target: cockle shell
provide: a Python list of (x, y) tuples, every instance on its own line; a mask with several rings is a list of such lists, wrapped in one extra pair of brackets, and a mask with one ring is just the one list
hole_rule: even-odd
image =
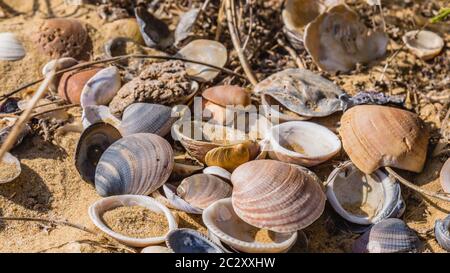
[(185, 228), (181, 228), (172, 231), (167, 234), (166, 239), (166, 244), (169, 249), (175, 253), (222, 253), (224, 252), (219, 246), (214, 243), (204, 235), (194, 230)]
[(436, 220), (435, 225), (435, 235), (436, 239), (440, 246), (446, 250), (446, 251), (450, 252), (450, 215), (449, 215), (444, 219), (440, 220)]
[(157, 18), (149, 12), (147, 11), (146, 7), (142, 6), (135, 7), (135, 15), (143, 38), (146, 45), (150, 47), (155, 47), (164, 49), (172, 45), (174, 41), (173, 35), (170, 31), (168, 25), (163, 21)]
[(82, 124), (84, 129), (95, 123), (102, 122), (110, 124), (117, 128), (121, 127), (120, 126), (121, 121), (111, 114), (111, 113), (108, 107), (103, 105), (90, 105), (83, 108), (82, 117)]
[(75, 164), (76, 168), (84, 180), (94, 183), (95, 171), (98, 163), (102, 155), (107, 149), (112, 144), (122, 137), (119, 131), (114, 126), (101, 122), (93, 124), (84, 130), (79, 139), (75, 154)]
[(97, 72), (93, 77), (88, 80), (83, 89), (81, 93), (80, 100), (81, 107), (83, 108), (89, 105), (108, 105), (117, 93), (121, 86), (121, 78), (118, 69), (114, 66), (110, 66), (112, 67), (105, 68)]
[(340, 4), (331, 8), (317, 17), (306, 27), (304, 37), (304, 44), (306, 49), (311, 56), (315, 64), (322, 70), (332, 73), (339, 71), (348, 72), (356, 67), (356, 63), (368, 63), (385, 55), (389, 40), (385, 32), (368, 30), (364, 24), (360, 20), (358, 14), (344, 4)]
[[(176, 56), (184, 58), (190, 60), (202, 62), (220, 67), (222, 67), (226, 64), (227, 60), (227, 50), (224, 45), (216, 41), (200, 39), (191, 42), (179, 50)], [(211, 67), (199, 64), (191, 63), (187, 62), (186, 65), (187, 74), (194, 79), (201, 82), (205, 82), (212, 81), (220, 72), (220, 71)]]
[(169, 177), (172, 171), (174, 163), (173, 151), (169, 143), (164, 139), (157, 135), (145, 133), (139, 133), (122, 138), (113, 144), (104, 152), (99, 161), (95, 174), (95, 184), (97, 192), (102, 196), (106, 196), (126, 194), (148, 195), (163, 185)]
[(8, 164), (8, 168), (14, 168), (14, 170), (10, 170), (8, 171), (12, 173), (12, 175), (8, 175), (8, 177), (3, 177), (2, 173), (1, 175), (0, 173), (0, 184), (8, 183), (16, 179), (20, 175), (22, 170), (21, 167), (20, 161), (14, 156), (8, 152), (6, 152), (0, 162), (0, 165), (7, 164)]
[(202, 216), (203, 221), (209, 232), (213, 234), (221, 240), (221, 241), (239, 251), (250, 253), (274, 253), (287, 252), (295, 243), (297, 239), (297, 232), (281, 233), (269, 231), (273, 243), (260, 243), (255, 240), (255, 235), (258, 228), (252, 226), (240, 219), (233, 209), (231, 198), (226, 199), (218, 200), (205, 209)]
[(270, 147), (269, 152), (269, 156), (273, 159), (279, 160), (284, 162), (297, 164), (305, 166), (314, 166), (319, 164), (328, 160), (338, 153), (341, 149), (341, 143), (339, 139), (335, 134), (325, 127), (312, 122), (298, 121), (291, 121), (273, 127), (269, 136)]
[[(66, 58), (55, 59), (50, 61), (43, 67), (42, 72), (43, 76), (45, 76), (49, 73), (55, 68), (55, 72), (56, 72), (69, 68), (78, 64), (77, 60), (71, 57), (64, 57)], [(61, 75), (56, 75), (52, 80), (50, 84), (49, 85), (49, 90), (53, 92), (56, 92), (61, 78)]]
[(70, 71), (63, 74), (59, 82), (58, 91), (58, 95), (63, 99), (70, 103), (79, 104), (81, 95), (84, 87), (88, 81), (98, 73), (102, 69), (98, 67), (90, 68), (89, 69), (79, 70)]
[(163, 137), (169, 133), (174, 122), (176, 121), (177, 117), (172, 116), (172, 109), (166, 106), (157, 104), (141, 103), (133, 103), (125, 109), (120, 127), (121, 132), (125, 136), (137, 133), (149, 133), (156, 134)]
[(450, 193), (450, 158), (448, 159), (447, 159), (442, 168), (440, 172), (440, 181), (443, 191), (447, 193)]
[(89, 207), (88, 212), (91, 221), (102, 231), (113, 238), (126, 245), (136, 247), (145, 247), (151, 245), (157, 245), (163, 243), (167, 236), (144, 238), (133, 238), (113, 231), (103, 222), (102, 215), (107, 211), (118, 207), (127, 206), (140, 206), (150, 210), (156, 213), (164, 214), (165, 217), (168, 223), (169, 232), (175, 230), (178, 226), (178, 225), (173, 215), (169, 209), (151, 197), (139, 195), (119, 195), (117, 196), (113, 196), (100, 199)]
[(226, 180), (227, 181), (231, 181), (231, 173), (223, 168), (216, 166), (211, 166), (204, 169), (203, 168), (203, 173), (213, 175)]
[(239, 166), (255, 158), (259, 150), (259, 145), (255, 142), (249, 141), (233, 145), (218, 147), (211, 150), (206, 153), (205, 157), (205, 161), (206, 165), (211, 166), (218, 166), (223, 168), (231, 172)]
[(22, 44), (13, 33), (9, 33), (8, 32), (4, 33), (0, 33), (0, 61), (14, 61), (22, 59), (26, 54), (26, 52)]
[(410, 31), (405, 34), (402, 38), (403, 41), (408, 48), (413, 53), (420, 58), (424, 60), (429, 60), (433, 58), (438, 55), (442, 50), (444, 46), (444, 40), (437, 34), (433, 32), (425, 30), (413, 30), (415, 31)]
[(331, 205), (338, 214), (349, 222), (364, 225), (368, 225), (376, 223), (388, 218), (401, 216), (405, 209), (405, 205), (402, 198), (400, 185), (396, 181), (379, 169), (371, 175), (365, 174), (359, 171), (349, 160), (331, 172), (326, 184), (326, 192), (327, 198)]
[(355, 241), (353, 245), (353, 252), (358, 253), (394, 253), (415, 252), (419, 252), (422, 246), (422, 244), (416, 233), (405, 224), (402, 220), (394, 218), (388, 218), (374, 225), (370, 230), (366, 232)]
[(391, 107), (371, 105), (363, 105), (354, 107), (345, 112), (341, 119), (341, 127), (339, 130), (342, 140), (344, 149), (349, 156), (352, 162), (362, 171), (367, 174), (372, 173), (379, 168), (384, 166), (388, 166), (415, 172), (421, 172), (426, 159), (427, 149), (429, 134), (423, 123), (416, 114), (403, 110)]
[[(281, 116), (280, 119), (289, 120), (296, 120), (314, 117), (322, 117), (330, 115), (335, 112), (343, 110), (343, 106), (339, 96), (345, 93), (339, 87), (332, 82), (308, 70), (302, 69), (286, 69), (270, 76), (255, 86), (254, 92), (261, 95), (262, 99), (262, 103), (269, 106), (275, 103), (293, 113), (293, 118)], [(265, 111), (266, 116), (270, 114)]]
[(285, 163), (272, 160), (258, 160), (248, 162), (238, 167), (232, 174), (231, 180), (233, 184), (232, 202), (234, 210), (239, 217), (249, 224), (260, 228), (264, 228), (278, 232), (293, 232), (304, 228), (308, 226), (318, 219), (324, 210), (326, 198), (321, 188), (319, 179), (316, 175), (305, 168)]

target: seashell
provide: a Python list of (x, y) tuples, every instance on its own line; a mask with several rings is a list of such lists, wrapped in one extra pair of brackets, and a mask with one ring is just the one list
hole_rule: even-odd
[[(66, 57), (64, 58), (56, 59), (52, 60), (45, 65), (42, 70), (42, 73), (44, 77), (55, 68), (56, 72), (69, 68), (78, 64), (78, 61), (75, 59), (70, 57)], [(61, 75), (55, 75), (55, 76), (49, 85), (49, 90), (53, 92), (57, 92), (58, 85), (61, 78)]]
[(105, 25), (104, 26), (102, 32), (104, 36), (110, 39), (119, 37), (126, 38), (130, 39), (138, 44), (143, 45), (145, 44), (142, 36), (140, 30), (137, 20), (134, 18), (127, 18), (123, 19), (119, 19)]
[(239, 86), (231, 85), (222, 85), (218, 86), (215, 86), (207, 89), (202, 93), (202, 97), (207, 100), (213, 103), (224, 107), (231, 106), (247, 106), (251, 104), (251, 100), (250, 95), (245, 89)]
[(352, 248), (354, 253), (394, 253), (417, 252), (422, 248), (422, 244), (416, 233), (405, 224), (402, 220), (394, 218), (388, 218), (390, 219), (385, 219), (374, 225), (370, 230), (366, 232), (355, 241)]
[(59, 82), (58, 89), (58, 95), (63, 99), (70, 103), (79, 104), (82, 91), (87, 82), (99, 72), (102, 69), (98, 67), (90, 68), (89, 69), (70, 71), (63, 74)]
[(169, 28), (165, 22), (157, 18), (153, 15), (147, 11), (147, 9), (143, 6), (139, 6), (135, 8), (135, 15), (143, 38), (146, 45), (150, 47), (156, 47), (164, 49), (172, 45), (174, 41), (173, 35), (170, 31)]
[(261, 228), (265, 228), (277, 232), (292, 232), (303, 229), (311, 224), (318, 219), (324, 210), (326, 197), (321, 188), (319, 179), (316, 175), (305, 168), (284, 163), (272, 160), (258, 160), (248, 162), (238, 167), (232, 174), (231, 180), (233, 184), (232, 202), (234, 210), (239, 217), (250, 225)]
[(175, 45), (177, 46), (191, 35), (193, 34), (192, 31), (195, 25), (198, 15), (199, 17), (200, 9), (193, 8), (186, 12), (181, 15), (178, 23), (174, 33)]
[(122, 138), (110, 146), (102, 155), (96, 169), (95, 176), (95, 183), (96, 189), (99, 195), (104, 196), (127, 194), (148, 195), (163, 185), (169, 177), (172, 171), (174, 163), (173, 151), (169, 143), (164, 139), (159, 136), (153, 134), (139, 133)]
[[(227, 50), (224, 45), (216, 41), (210, 40), (199, 39), (191, 42), (179, 50), (179, 51), (175, 56), (180, 57), (190, 60), (197, 61), (217, 66), (218, 67), (224, 67), (227, 61)], [(204, 65), (186, 62), (186, 70), (188, 75), (197, 81), (204, 82), (212, 81), (220, 72), (219, 70)]]
[(198, 161), (189, 159), (185, 157), (180, 159), (180, 158), (175, 157), (175, 161), (174, 166), (172, 173), (172, 177), (181, 178), (179, 177), (184, 178), (192, 175), (204, 169), (204, 165)]
[(118, 69), (114, 66), (110, 66), (112, 67), (105, 68), (99, 71), (92, 77), (88, 80), (83, 89), (81, 93), (80, 100), (81, 107), (83, 108), (89, 105), (108, 105), (117, 93), (121, 86), (121, 78)]
[(207, 152), (205, 156), (205, 161), (206, 165), (211, 166), (216, 166), (221, 167), (231, 172), (239, 166), (255, 158), (259, 150), (259, 146), (257, 143), (250, 141), (246, 141), (239, 144), (225, 146), (214, 148)]
[[(4, 143), (6, 139), (13, 129), (15, 124), (18, 119), (19, 118), (6, 117), (4, 118), (0, 118), (0, 146)], [(15, 147), (21, 143), (24, 137), (28, 135), (28, 134), (31, 130), (30, 126), (27, 123), (21, 130), (17, 136), (16, 141), (13, 147)]]
[(442, 168), (440, 172), (440, 181), (442, 188), (445, 193), (450, 193), (450, 158), (448, 159), (447, 159)]
[(84, 129), (95, 123), (102, 122), (110, 124), (117, 128), (121, 127), (120, 126), (121, 121), (111, 114), (111, 113), (108, 107), (103, 105), (90, 105), (83, 108), (82, 117), (82, 124)]
[(117, 195), (119, 196), (114, 196), (103, 198), (97, 201), (89, 207), (88, 212), (91, 221), (102, 231), (113, 238), (126, 245), (134, 247), (145, 247), (151, 245), (157, 245), (164, 242), (168, 234), (166, 236), (146, 238), (135, 238), (123, 235), (112, 230), (103, 222), (102, 217), (103, 213), (112, 209), (123, 206), (141, 206), (154, 212), (164, 214), (167, 220), (169, 228), (169, 232), (175, 230), (178, 226), (176, 221), (173, 215), (169, 209), (151, 197), (138, 195)]
[[(22, 170), (21, 167), (20, 161), (14, 156), (8, 152), (6, 152), (0, 162), (0, 166), (2, 166), (2, 168), (6, 168), (10, 171), (6, 174), (2, 172), (0, 175), (0, 184), (3, 184), (8, 183), (13, 181), (20, 176)], [(15, 168), (12, 171), (11, 168)]]
[(75, 154), (75, 165), (77, 170), (83, 179), (94, 184), (95, 178), (95, 171), (98, 163), (102, 155), (108, 148), (111, 145), (122, 137), (119, 131), (111, 125), (106, 123), (101, 122), (99, 123), (94, 123), (84, 130), (79, 139)]
[(120, 126), (120, 130), (124, 136), (125, 136), (137, 133), (149, 133), (156, 134), (163, 137), (169, 133), (173, 124), (177, 119), (177, 117), (172, 117), (172, 109), (166, 106), (157, 104), (141, 103), (134, 103), (127, 107), (124, 112), (122, 121)]
[(297, 231), (287, 233), (269, 232), (270, 237), (273, 242), (267, 243), (257, 242), (255, 236), (259, 228), (254, 227), (240, 219), (233, 209), (231, 198), (218, 200), (206, 208), (202, 216), (203, 221), (209, 232), (216, 236), (224, 243), (239, 251), (250, 253), (277, 253), (286, 252), (294, 245), (297, 240)]
[(415, 31), (410, 31), (405, 34), (402, 39), (405, 44), (411, 52), (420, 58), (424, 60), (429, 60), (433, 58), (438, 55), (442, 50), (444, 46), (444, 40), (437, 34), (433, 32), (425, 30), (413, 30)]
[(445, 218), (446, 219), (440, 220), (436, 220), (435, 225), (435, 236), (437, 241), (442, 248), (449, 252), (450, 252), (450, 215)]
[(376, 223), (388, 218), (396, 218), (401, 216), (406, 208), (402, 198), (400, 185), (392, 178), (382, 171), (378, 170), (371, 174), (365, 174), (360, 171), (348, 160), (330, 174), (326, 184), (326, 192), (327, 198), (331, 205), (337, 213), (347, 221), (361, 225), (368, 225)]
[(368, 175), (383, 166), (388, 166), (415, 172), (420, 172), (423, 168), (426, 157), (429, 134), (419, 117), (415, 114), (407, 111), (391, 107), (372, 105), (363, 105), (354, 107), (345, 112), (341, 119), (341, 127), (339, 131), (342, 139), (344, 149), (356, 167)]
[(80, 21), (73, 19), (54, 18), (56, 19), (48, 19), (43, 22), (36, 35), (35, 40), (42, 52), (54, 59), (65, 57), (77, 57), (82, 53), (89, 38), (87, 31)]
[(231, 173), (225, 169), (217, 166), (211, 166), (204, 169), (203, 168), (203, 173), (213, 175), (226, 180), (227, 181), (231, 181)]
[(163, 203), (169, 208), (178, 210), (183, 211), (190, 214), (202, 214), (203, 210), (192, 205), (187, 202), (176, 194), (177, 188), (173, 184), (166, 184), (162, 186), (163, 194), (158, 190), (153, 193), (152, 192), (152, 196)]
[(268, 137), (270, 144), (269, 154), (270, 158), (288, 163), (292, 163), (307, 166), (314, 166), (326, 161), (336, 155), (341, 149), (341, 143), (338, 137), (331, 131), (325, 127), (312, 122), (298, 121), (291, 121), (273, 127)]
[(6, 32), (4, 33), (0, 33), (0, 61), (14, 61), (22, 59), (26, 54), (25, 48), (24, 48), (22, 44), (15, 35), (16, 34)]
[(150, 246), (143, 248), (140, 253), (173, 253), (167, 247), (159, 246)]
[(1, 103), (0, 104), (0, 113), (12, 113), (16, 112), (20, 110), (19, 104), (20, 102), (20, 98), (10, 97), (6, 99)]
[(332, 73), (339, 71), (348, 72), (355, 68), (356, 64), (361, 63), (368, 63), (385, 55), (389, 39), (385, 33), (380, 31), (374, 31), (367, 29), (365, 25), (360, 21), (358, 14), (346, 5), (342, 4), (333, 7), (315, 18), (312, 22), (307, 25), (304, 36), (304, 44), (307, 51), (311, 56), (315, 64), (322, 70)]
[(336, 85), (332, 82), (308, 70), (302, 69), (287, 69), (270, 76), (255, 86), (254, 92), (261, 95), (263, 105), (269, 106), (269, 109), (263, 113), (267, 118), (272, 111), (271, 105), (276, 104), (292, 113), (288, 114), (282, 113), (279, 118), (282, 120), (300, 120), (315, 117), (321, 117), (328, 116), (335, 112), (343, 110), (343, 106), (339, 98), (344, 92)]
[(167, 234), (166, 239), (166, 244), (169, 249), (175, 253), (222, 253), (224, 252), (221, 248), (206, 237), (202, 234), (194, 230), (185, 228), (181, 228), (172, 231)]

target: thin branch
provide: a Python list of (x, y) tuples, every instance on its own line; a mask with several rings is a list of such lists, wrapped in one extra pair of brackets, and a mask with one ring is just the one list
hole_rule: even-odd
[(291, 56), (294, 60), (296, 64), (299, 68), (305, 69), (305, 65), (303, 62), (303, 61), (295, 51), (294, 49), (290, 47), (287, 43), (285, 43), (282, 39), (278, 38), (277, 40), (278, 44), (286, 50)]
[(39, 251), (36, 253), (42, 253), (52, 249), (59, 248), (74, 243), (84, 244), (88, 244), (107, 249), (120, 251), (121, 250), (125, 250), (131, 253), (137, 253), (137, 251), (133, 249), (125, 247), (112, 245), (112, 244), (103, 243), (92, 240), (85, 239), (83, 240), (77, 240), (64, 243), (51, 247)]
[(41, 112), (35, 113), (30, 117), (34, 118), (41, 115), (56, 111), (66, 109), (76, 107), (81, 105), (78, 104), (68, 104), (70, 105), (65, 105), (57, 107), (43, 111)]
[(78, 229), (91, 234), (98, 236), (100, 234), (83, 226), (66, 221), (60, 220), (54, 220), (42, 218), (24, 217), (0, 217), (0, 221), (19, 221), (40, 222), (48, 223), (52, 224), (57, 225), (67, 226)]

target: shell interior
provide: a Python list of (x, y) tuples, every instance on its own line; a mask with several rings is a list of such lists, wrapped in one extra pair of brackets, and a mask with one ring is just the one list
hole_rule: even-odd
[(105, 68), (96, 73), (86, 84), (83, 89), (80, 98), (80, 102), (82, 107), (90, 105), (107, 105), (113, 98), (121, 87), (121, 78), (118, 69), (114, 66), (110, 66), (112, 67)]
[(14, 170), (9, 170), (9, 172), (12, 172), (12, 175), (5, 178), (2, 177), (0, 180), (0, 184), (8, 183), (16, 179), (20, 175), (22, 170), (21, 167), (20, 161), (14, 156), (8, 152), (6, 152), (1, 160), (0, 164), (8, 164), (8, 168), (11, 168), (10, 165), (13, 165)]
[(439, 220), (436, 221), (435, 226), (435, 233), (436, 239), (440, 246), (445, 249), (445, 250), (450, 252), (450, 215), (448, 215), (445, 219)]
[(411, 49), (417, 56), (426, 60), (430, 59), (434, 57), (440, 53), (444, 46), (444, 40), (437, 34), (433, 32), (425, 30), (419, 31), (412, 31), (408, 32), (403, 36), (403, 40), (409, 49)]
[(110, 110), (107, 106), (101, 105), (90, 105), (85, 107), (84, 107), (82, 115), (82, 122), (83, 128), (87, 128), (91, 125), (95, 123), (102, 122), (110, 124), (119, 129), (121, 121), (117, 118), (111, 114)]

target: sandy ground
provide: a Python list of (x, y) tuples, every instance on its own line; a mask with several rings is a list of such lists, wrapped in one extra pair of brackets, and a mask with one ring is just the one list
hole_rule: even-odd
[[(56, 139), (59, 146), (46, 142), (40, 136), (28, 136), (21, 145), (12, 151), (21, 161), (23, 171), (19, 178), (12, 183), (0, 185), (0, 216), (37, 217), (65, 220), (95, 229), (88, 216), (87, 209), (92, 203), (100, 198), (96, 193), (94, 187), (81, 179), (74, 166), (74, 154), (79, 134), (69, 133)], [(27, 222), (9, 222), (0, 222), (0, 252), (107, 252), (112, 251), (81, 240), (98, 240), (96, 237), (75, 228)], [(23, 42), (27, 51), (26, 58), (16, 62), (0, 62), (0, 95), (23, 84), (39, 78), (41, 69), (48, 60), (38, 52), (30, 38), (37, 26), (49, 13), (44, 1), (37, 1), (39, 5), (33, 7), (33, 0), (6, 0), (5, 2), (24, 14), (7, 19), (0, 19), (0, 32), (15, 32)], [(450, 207), (448, 203), (432, 201), (404, 189), (403, 194), (407, 204), (407, 209), (403, 218), (410, 227), (416, 230), (426, 245), (425, 252), (443, 252), (434, 239), (433, 229), (435, 220), (444, 217), (449, 213)], [(329, 213), (325, 213), (320, 219), (305, 230), (309, 243), (309, 252), (349, 252), (352, 241), (358, 236), (339, 232), (329, 225)], [(88, 24), (94, 55), (99, 54), (106, 39), (102, 30), (105, 23), (98, 18), (94, 7), (66, 7), (61, 0), (50, 1), (52, 13), (57, 16), (62, 17), (66, 16), (79, 19)], [(430, 159), (427, 161), (426, 168), (422, 174), (408, 177), (423, 188), (434, 191), (439, 191), (438, 173), (443, 163), (441, 158)], [(348, 92), (353, 93), (355, 89), (355, 82), (367, 81), (370, 86), (374, 76), (359, 75), (341, 77), (341, 86)], [(201, 223), (201, 217), (178, 213), (180, 217), (180, 226), (195, 228), (207, 232)], [(420, 112), (425, 119), (440, 127), (437, 109), (432, 107), (428, 114)], [(315, 169), (324, 180), (331, 168)], [(69, 111), (75, 119), (80, 117), (79, 109), (73, 109)], [(298, 252), (307, 251), (299, 245), (293, 249)], [(29, 92), (35, 91), (30, 87)]]

